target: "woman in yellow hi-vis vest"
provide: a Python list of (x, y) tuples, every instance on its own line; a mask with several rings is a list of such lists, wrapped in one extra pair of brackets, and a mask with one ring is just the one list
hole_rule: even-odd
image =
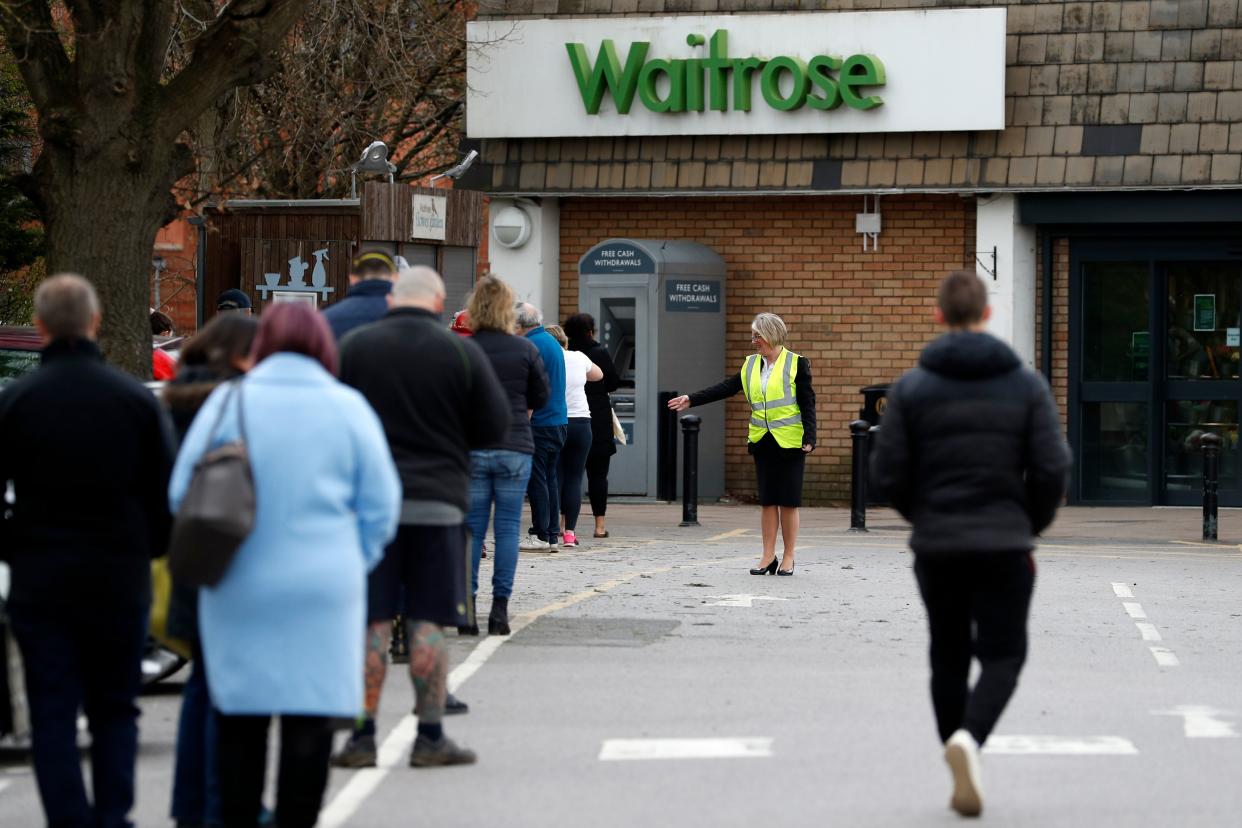
[[(815, 399), (809, 360), (784, 348), (788, 328), (778, 315), (760, 312), (751, 323), (751, 341), (757, 353), (746, 359), (740, 372), (709, 388), (669, 400), (669, 408), (677, 411), (719, 400), (744, 392), (750, 407), (748, 450), (754, 458), (762, 516), (763, 555), (758, 567), (750, 570), (751, 574), (793, 575), (805, 456), (814, 449), (816, 441)], [(776, 538), (779, 527), (783, 539), (784, 553), (778, 565), (776, 554)]]

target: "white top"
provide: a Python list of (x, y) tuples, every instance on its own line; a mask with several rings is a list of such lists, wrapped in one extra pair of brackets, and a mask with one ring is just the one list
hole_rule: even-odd
[(567, 414), (569, 418), (590, 418), (590, 412), (585, 392), (585, 385), (588, 373), (593, 366), (592, 362), (583, 352), (575, 351), (565, 351), (565, 365)]

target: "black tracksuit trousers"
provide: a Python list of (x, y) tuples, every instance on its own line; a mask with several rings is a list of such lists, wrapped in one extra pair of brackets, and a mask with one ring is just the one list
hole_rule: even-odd
[[(959, 728), (966, 728), (982, 747), (1015, 690), (1027, 650), (1026, 626), (1035, 577), (1035, 564), (1030, 553), (981, 553), (930, 557), (916, 554), (914, 570), (927, 612), (930, 634), (931, 692), (940, 738), (945, 741)], [(972, 656), (979, 659), (982, 671), (973, 690), (968, 684)]]

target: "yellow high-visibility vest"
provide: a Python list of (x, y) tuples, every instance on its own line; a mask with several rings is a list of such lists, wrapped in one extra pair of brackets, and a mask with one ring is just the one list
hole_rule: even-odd
[(766, 386), (762, 381), (762, 358), (757, 354), (751, 355), (742, 366), (741, 379), (745, 395), (750, 405), (749, 442), (757, 442), (770, 431), (781, 448), (802, 448), (804, 434), (801, 413), (796, 400), (796, 375), (799, 356), (782, 348), (769, 374)]

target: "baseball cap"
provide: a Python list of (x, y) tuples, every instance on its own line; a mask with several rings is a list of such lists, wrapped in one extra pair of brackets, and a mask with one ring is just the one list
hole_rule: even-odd
[(244, 292), (238, 289), (228, 289), (221, 293), (217, 299), (217, 311), (228, 311), (246, 309), (252, 309), (252, 303), (250, 297)]
[(373, 267), (377, 266), (385, 268), (396, 274), (398, 268), (391, 254), (381, 249), (369, 249), (361, 251), (352, 261), (351, 270), (355, 273), (368, 266)]

